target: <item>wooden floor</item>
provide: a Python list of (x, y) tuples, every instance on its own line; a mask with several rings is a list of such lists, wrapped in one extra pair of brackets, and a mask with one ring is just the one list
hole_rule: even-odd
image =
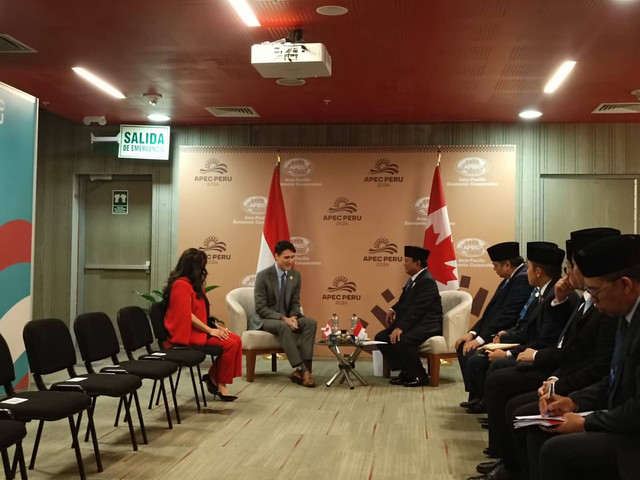
[[(100, 398), (95, 419), (105, 471), (98, 474), (90, 442), (81, 444), (88, 477), (94, 479), (171, 479), (184, 480), (214, 478), (223, 480), (238, 479), (360, 479), (364, 480), (431, 479), (463, 479), (474, 473), (476, 463), (486, 460), (481, 452), (486, 445), (486, 433), (479, 426), (476, 416), (467, 414), (457, 404), (466, 399), (457, 362), (441, 368), (441, 383), (439, 387), (408, 388), (389, 385), (386, 379), (374, 377), (371, 359), (361, 359), (357, 366), (370, 385), (349, 390), (348, 386), (336, 384), (329, 388), (324, 385), (336, 368), (336, 362), (326, 357), (314, 360), (314, 373), (319, 386), (313, 390), (293, 384), (287, 377), (291, 370), (286, 360), (279, 360), (279, 373), (270, 373), (270, 361), (259, 359), (254, 383), (248, 383), (238, 378), (230, 388), (240, 398), (231, 404), (212, 399), (201, 414), (196, 411), (190, 381), (183, 375), (179, 389), (179, 401), (182, 423), (168, 430), (162, 405), (146, 410), (151, 383), (145, 382), (140, 395), (149, 443), (132, 452), (126, 425), (113, 428), (116, 400)], [(70, 448), (68, 422), (46, 424), (35, 470), (29, 471), (29, 478), (34, 480), (78, 478), (74, 454)], [(28, 463), (37, 425), (29, 424), (24, 446)]]

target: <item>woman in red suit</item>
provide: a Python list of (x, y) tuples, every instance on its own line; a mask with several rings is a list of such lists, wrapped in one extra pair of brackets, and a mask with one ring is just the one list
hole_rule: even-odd
[(207, 258), (204, 252), (194, 248), (189, 248), (183, 252), (175, 268), (169, 276), (163, 295), (168, 304), (165, 320), (165, 325), (169, 333), (169, 342), (173, 344), (190, 345), (215, 345), (221, 347), (223, 351), (222, 355), (218, 356), (210, 368), (208, 375), (204, 375), (203, 379), (206, 383), (209, 391), (215, 396), (219, 395), (223, 401), (234, 401), (237, 397), (230, 394), (227, 385), (233, 382), (233, 378), (242, 376), (242, 346), (240, 337), (220, 324), (210, 327), (207, 323), (209, 316), (210, 305), (203, 288), (207, 275)]

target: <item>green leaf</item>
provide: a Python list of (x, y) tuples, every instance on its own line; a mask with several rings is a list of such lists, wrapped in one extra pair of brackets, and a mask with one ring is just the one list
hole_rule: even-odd
[(210, 286), (206, 286), (204, 290), (206, 294), (207, 293), (210, 291), (219, 287), (218, 285), (212, 285)]

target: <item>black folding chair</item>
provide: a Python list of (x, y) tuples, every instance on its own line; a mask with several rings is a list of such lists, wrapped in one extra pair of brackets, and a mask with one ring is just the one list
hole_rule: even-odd
[[(22, 480), (27, 480), (27, 474), (22, 446), (22, 440), (26, 435), (26, 431), (25, 424), (14, 420), (10, 411), (6, 409), (0, 409), (0, 451), (7, 480), (12, 480), (15, 476), (15, 463), (18, 463)], [(14, 464), (13, 467), (9, 459), (9, 448), (15, 444)]]
[[(73, 417), (77, 414), (79, 418), (86, 409), (92, 438), (98, 472), (103, 471), (93, 420), (90, 397), (84, 393), (79, 385), (59, 385), (47, 391), (27, 391), (15, 392), (12, 383), (15, 379), (15, 374), (12, 357), (5, 339), (0, 334), (0, 384), (5, 388), (6, 398), (0, 398), (1, 406), (11, 412), (16, 420), (23, 422), (34, 420), (39, 421), (36, 437), (29, 466), (30, 470), (34, 468), (38, 449), (45, 421), (55, 421), (67, 418), (69, 423), (72, 439), (72, 446), (75, 452), (79, 473), (82, 480), (87, 479), (77, 437), (78, 431)], [(6, 399), (10, 399), (15, 403), (5, 403)]]
[[(78, 315), (74, 322), (74, 330), (82, 358), (89, 373), (95, 373), (92, 363), (109, 358), (115, 366), (101, 368), (101, 372), (108, 372), (114, 369), (121, 369), (142, 379), (160, 380), (160, 388), (163, 395), (166, 416), (169, 428), (173, 428), (164, 382), (165, 377), (169, 379), (175, 410), (177, 422), (180, 423), (179, 412), (173, 384), (171, 377), (177, 370), (178, 366), (174, 362), (164, 361), (161, 357), (149, 355), (140, 360), (120, 361), (117, 356), (120, 350), (119, 344), (115, 330), (109, 316), (102, 312), (92, 312)], [(116, 417), (116, 426), (119, 416), (120, 408), (123, 402), (121, 400)]]
[[(62, 320), (54, 318), (32, 320), (27, 323), (23, 330), (23, 336), (31, 372), (39, 390), (46, 390), (43, 377), (45, 375), (66, 370), (71, 379), (81, 379), (76, 381), (92, 399), (92, 410), (94, 410), (98, 396), (119, 397), (125, 406), (132, 446), (134, 451), (138, 449), (135, 433), (130, 413), (131, 399), (135, 401), (144, 444), (148, 444), (137, 393), (142, 384), (141, 379), (122, 370), (119, 372), (77, 375), (75, 368), (77, 357), (70, 332)], [(54, 384), (71, 383), (67, 380)], [(89, 438), (87, 430), (85, 441)]]
[[(165, 350), (163, 343), (158, 341), (159, 350), (152, 350), (153, 338), (152, 331), (146, 314), (140, 307), (132, 306), (120, 309), (118, 313), (118, 323), (123, 339), (134, 337), (139, 341), (135, 344), (125, 345), (125, 349), (133, 348), (141, 344), (148, 354), (159, 353), (164, 354), (163, 358), (175, 363), (179, 366), (175, 384), (176, 391), (179, 384), (182, 367), (188, 367), (190, 372), (192, 386), (198, 411), (201, 410), (196, 383), (196, 377), (200, 385), (204, 407), (207, 406), (200, 367), (200, 363), (204, 361), (206, 357), (205, 353), (186, 346), (176, 346)], [(163, 324), (164, 314), (160, 303), (152, 304), (151, 315), (161, 322), (163, 331), (166, 339), (166, 331)], [(150, 403), (152, 403), (156, 384), (154, 383), (151, 394)], [(194, 372), (196, 366), (198, 374), (197, 378)]]

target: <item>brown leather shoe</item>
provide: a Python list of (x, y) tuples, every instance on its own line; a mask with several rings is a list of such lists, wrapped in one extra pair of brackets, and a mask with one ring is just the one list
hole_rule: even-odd
[(289, 376), (292, 382), (301, 385), (303, 384), (303, 377), (300, 371), (301, 370), (295, 369)]
[(303, 373), (302, 380), (302, 385), (306, 387), (310, 387), (311, 388), (316, 386), (315, 383), (314, 379), (312, 374), (308, 370)]

